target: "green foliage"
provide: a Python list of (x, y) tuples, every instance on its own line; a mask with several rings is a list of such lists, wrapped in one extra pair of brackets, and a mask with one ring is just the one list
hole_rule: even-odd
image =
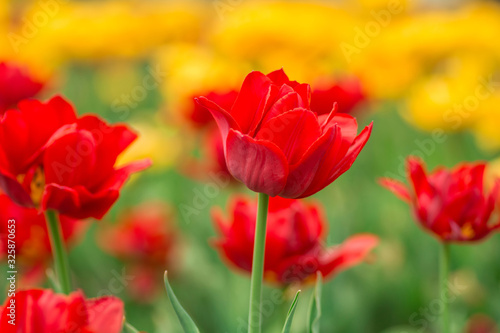
[(287, 315), (283, 329), (282, 333), (289, 333), (290, 331), (294, 315), (297, 303), (298, 303), (298, 297), (301, 291), (299, 289), (296, 294), (288, 312)]
[(168, 281), (167, 272), (165, 272), (164, 279), (165, 285), (167, 292), (168, 296), (181, 324), (182, 327), (185, 333), (199, 333), (199, 330), (194, 322), (189, 315), (184, 309), (180, 303), (175, 295), (173, 290), (170, 285)]
[(318, 272), (317, 274), (316, 285), (313, 292), (310, 303), (309, 307), (307, 323), (308, 327), (307, 333), (320, 333), (321, 304), (322, 282), (322, 275)]

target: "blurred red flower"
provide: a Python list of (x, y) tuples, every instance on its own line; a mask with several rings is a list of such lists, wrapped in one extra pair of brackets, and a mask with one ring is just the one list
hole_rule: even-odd
[(35, 79), (29, 74), (27, 70), (13, 63), (0, 62), (0, 116), (8, 109), (15, 106), (22, 100), (33, 97), (43, 88), (45, 84)]
[(500, 221), (497, 216), (493, 224), (489, 224), (500, 190), (500, 181), (496, 182), (489, 194), (483, 188), (485, 163), (468, 164), (468, 163), (461, 164), (450, 170), (443, 168), (439, 168), (429, 174), (426, 173), (423, 163), (413, 157), (407, 159), (408, 171), (408, 177), (411, 184), (411, 188), (396, 180), (385, 178), (380, 181), (381, 185), (387, 188), (412, 207), (417, 219), (424, 229), (428, 230), (443, 242), (464, 242), (481, 240), (486, 237), (492, 232), (500, 228)]
[[(209, 126), (214, 123), (214, 119), (211, 114), (209, 110), (195, 101), (195, 98), (192, 99), (192, 104), (188, 104), (189, 108), (188, 107), (184, 113), (192, 126), (200, 128)], [(224, 109), (230, 109), (234, 103), (238, 95), (238, 91), (230, 90), (225, 92), (211, 91), (205, 94), (206, 98), (212, 101)]]
[[(77, 291), (68, 295), (56, 294), (50, 290), (43, 290), (35, 289), (31, 290), (19, 291), (13, 296), (8, 298), (0, 309), (0, 332), (5, 333), (71, 333), (75, 332), (88, 333), (121, 333), (124, 316), (124, 308), (123, 303), (120, 299), (111, 296), (85, 300), (83, 292)], [(10, 316), (11, 312), (11, 304), (15, 304), (14, 317)], [(15, 318), (15, 325), (8, 322)]]
[(163, 273), (167, 268), (170, 272), (175, 270), (175, 263), (178, 259), (177, 246), (177, 236), (173, 226), (173, 217), (169, 208), (162, 203), (150, 202), (138, 206), (120, 215), (116, 224), (103, 224), (99, 233), (98, 243), (103, 250), (125, 262), (130, 275), (134, 276), (134, 282), (127, 289), (135, 299), (143, 301), (162, 293), (158, 292), (163, 288)]
[(466, 325), (464, 333), (498, 333), (498, 329), (496, 324), (494, 320), (486, 315), (476, 314), (469, 319)]
[(0, 188), (17, 203), (24, 206), (33, 206), (41, 204), (43, 210), (54, 209), (65, 215), (79, 219), (91, 217), (100, 219), (118, 198), (120, 188), (132, 173), (142, 170), (150, 165), (150, 160), (143, 160), (118, 168), (114, 166), (118, 155), (136, 139), (137, 135), (124, 125), (109, 125), (95, 116), (85, 116), (76, 120), (74, 108), (61, 97), (56, 97), (45, 103), (33, 100), (20, 103), (19, 110), (8, 110), (0, 120)]
[[(0, 247), (2, 250), (0, 257), (3, 260), (7, 260), (8, 248), (9, 220), (15, 220), (14, 227), (15, 254), (16, 264), (24, 264), (30, 268), (40, 265), (44, 265), (46, 260), (50, 259), (51, 255), (51, 248), (44, 214), (42, 214), (34, 208), (28, 208), (17, 205), (6, 194), (0, 194)], [(60, 217), (63, 239), (67, 243), (74, 238), (80, 229), (77, 220), (61, 215)]]
[(343, 173), (349, 169), (369, 137), (372, 125), (366, 127), (357, 137), (357, 124), (354, 118), (346, 114), (338, 114), (333, 109), (330, 114), (318, 116), (310, 108), (310, 85), (290, 81), (282, 69), (267, 75), (254, 71), (247, 76), (230, 112), (225, 110), (215, 103), (204, 97), (197, 99), (200, 104), (210, 110), (218, 125), (223, 139), (225, 158), (229, 172), (253, 191), (265, 193), (271, 196), (280, 196), (288, 198), (298, 198), (310, 196), (327, 186)]
[(338, 113), (351, 113), (355, 107), (365, 99), (365, 96), (362, 90), (361, 83), (355, 79), (350, 79), (331, 84), (321, 84), (315, 85), (311, 95), (310, 109), (320, 115), (330, 113), (335, 103), (337, 103)]
[[(342, 271), (362, 262), (378, 242), (378, 237), (368, 234), (360, 234), (349, 238), (340, 245), (327, 248), (323, 244), (326, 228), (326, 224), (321, 206), (317, 203), (307, 204), (299, 200), (278, 198), (270, 198), (264, 265), (264, 279), (269, 282), (275, 282), (281, 284), (289, 284), (295, 282), (305, 282), (316, 277), (316, 272), (320, 272), (325, 278), (329, 278)], [(224, 218), (220, 208), (214, 209), (212, 213), (214, 223), (220, 233), (220, 238), (216, 239), (213, 243), (221, 255), (232, 265), (251, 273), (257, 208), (257, 201), (242, 197), (234, 197), (229, 208), (229, 221)]]

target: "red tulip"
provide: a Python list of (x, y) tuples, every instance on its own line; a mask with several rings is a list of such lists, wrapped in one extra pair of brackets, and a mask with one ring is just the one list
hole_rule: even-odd
[[(270, 198), (264, 264), (264, 279), (269, 282), (276, 282), (282, 284), (288, 284), (294, 282), (305, 282), (315, 277), (318, 271), (325, 277), (330, 278), (337, 273), (360, 263), (378, 243), (378, 237), (367, 234), (353, 236), (340, 245), (328, 248), (323, 247), (326, 225), (321, 206), (317, 204), (306, 204), (300, 200), (278, 198)], [(243, 197), (235, 197), (232, 202), (229, 209), (229, 222), (224, 218), (221, 209), (213, 210), (213, 220), (221, 235), (213, 244), (231, 265), (251, 273), (257, 208), (257, 202)]]
[[(124, 308), (123, 303), (120, 299), (111, 296), (85, 300), (83, 293), (78, 291), (68, 295), (55, 294), (50, 290), (35, 290), (18, 291), (14, 296), (8, 298), (0, 309), (0, 332), (5, 333), (105, 333), (121, 333), (124, 316)], [(16, 306), (12, 313), (12, 305)]]
[(20, 102), (18, 110), (8, 110), (0, 119), (0, 189), (8, 195), (17, 203), (24, 206), (31, 206), (40, 202), (40, 196), (43, 189), (42, 174), (42, 167), (39, 161), (44, 147), (51, 136), (62, 126), (76, 121), (76, 115), (72, 106), (62, 98), (57, 96), (45, 103), (35, 100), (27, 100)]
[(333, 84), (315, 86), (312, 92), (310, 109), (320, 115), (330, 113), (334, 104), (337, 102), (338, 112), (343, 113), (349, 113), (361, 102), (366, 98), (362, 90), (360, 82), (356, 80), (348, 80)]
[(42, 200), (42, 206), (43, 210), (54, 209), (65, 215), (81, 219), (89, 217), (101, 219), (118, 198), (120, 189), (132, 173), (145, 169), (152, 163), (148, 160), (139, 161), (119, 168), (115, 168), (116, 159), (138, 136), (124, 125), (118, 125), (110, 126), (95, 116), (84, 116), (71, 125), (64, 126), (55, 133), (47, 144), (43, 159), (45, 184)]
[(223, 139), (225, 156), (229, 172), (253, 191), (265, 193), (271, 196), (281, 196), (287, 198), (298, 198), (310, 196), (327, 186), (343, 173), (348, 170), (368, 139), (371, 131), (371, 125), (367, 127), (357, 137), (357, 124), (354, 118), (345, 114), (336, 114), (335, 108), (327, 115), (319, 116), (309, 108), (310, 94), (310, 85), (290, 81), (282, 69), (266, 75), (255, 71), (248, 75), (231, 110), (227, 111), (205, 97), (200, 97), (197, 102), (209, 109), (218, 124)]
[[(15, 247), (16, 264), (25, 263), (31, 267), (44, 263), (51, 255), (51, 248), (46, 225), (45, 216), (39, 212), (34, 208), (28, 208), (17, 205), (6, 194), (0, 194), (0, 247), (2, 250), (3, 259), (7, 259), (8, 247), (9, 224), (9, 220), (16, 220), (13, 224)], [(78, 228), (78, 221), (62, 215), (60, 216), (63, 239), (67, 242), (74, 236)]]
[(0, 62), (0, 116), (9, 108), (17, 105), (22, 100), (35, 96), (43, 87), (43, 83), (32, 78), (26, 70), (12, 63)]
[(100, 219), (118, 198), (120, 188), (132, 173), (143, 169), (150, 165), (150, 160), (139, 161), (119, 168), (114, 167), (118, 155), (136, 139), (137, 135), (124, 125), (110, 126), (95, 116), (85, 116), (76, 120), (73, 107), (60, 97), (56, 97), (45, 103), (34, 101), (21, 102), (19, 111), (10, 109), (2, 118), (0, 124), (0, 188), (17, 203), (24, 206), (34, 206), (40, 204), (43, 210), (54, 209), (65, 215), (78, 219), (92, 217)]
[(495, 230), (500, 229), (500, 220), (496, 218), (494, 224), (489, 223), (500, 192), (500, 181), (497, 181), (490, 193), (486, 194), (483, 188), (484, 174), (486, 165), (482, 163), (470, 164), (464, 163), (451, 170), (439, 168), (427, 175), (424, 166), (418, 159), (412, 157), (408, 159), (408, 177), (411, 184), (411, 189), (394, 179), (382, 179), (381, 184), (390, 190), (411, 206), (417, 219), (424, 229), (428, 230), (443, 242), (465, 242), (483, 239)]
[(100, 233), (99, 242), (100, 246), (107, 252), (127, 262), (140, 263), (145, 265), (158, 266), (163, 272), (165, 267), (172, 258), (172, 252), (174, 249), (176, 236), (172, 224), (173, 217), (166, 206), (160, 203), (145, 203), (125, 212), (118, 217), (118, 223), (103, 225)]
[(104, 224), (99, 234), (98, 243), (103, 250), (125, 262), (126, 268), (130, 275), (134, 276), (134, 281), (127, 290), (137, 301), (149, 301), (152, 297), (157, 296), (164, 287), (163, 282), (163, 273), (167, 268), (170, 274), (175, 270), (175, 265), (179, 258), (177, 251), (177, 236), (172, 223), (173, 217), (168, 207), (160, 203), (151, 202), (139, 205), (119, 216), (117, 224)]

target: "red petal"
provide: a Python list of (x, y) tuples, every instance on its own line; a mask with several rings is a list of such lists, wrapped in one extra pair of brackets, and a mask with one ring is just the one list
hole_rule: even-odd
[(257, 134), (256, 139), (269, 141), (278, 146), (286, 157), (290, 164), (293, 164), (300, 160), (311, 145), (319, 138), (321, 133), (316, 115), (312, 112), (306, 109), (298, 108), (284, 113), (270, 120), (263, 125)]
[(18, 181), (10, 176), (0, 172), (0, 189), (6, 194), (17, 204), (21, 206), (28, 207), (33, 207), (34, 205), (30, 196)]
[(49, 144), (45, 150), (44, 161), (45, 183), (56, 183), (62, 185), (71, 187), (77, 185), (87, 185), (97, 162), (96, 153), (96, 148), (97, 144), (91, 132), (84, 130), (75, 130), (59, 137)]
[(201, 106), (209, 110), (212, 115), (217, 123), (223, 139), (224, 147), (227, 137), (230, 128), (240, 131), (240, 127), (229, 113), (223, 109), (213, 102), (204, 97), (200, 97), (195, 100), (201, 105)]
[(395, 194), (397, 197), (406, 202), (411, 202), (411, 196), (408, 189), (406, 185), (399, 181), (393, 179), (387, 178), (383, 178), (379, 180), (379, 184), (386, 188)]
[(256, 140), (233, 130), (230, 130), (227, 140), (227, 147), (226, 160), (229, 172), (236, 178), (241, 181), (250, 189), (256, 192), (266, 193), (271, 196), (277, 196), (285, 186), (288, 173), (288, 165), (285, 157), (279, 148), (271, 142)]
[(122, 325), (124, 318), (124, 306), (122, 301), (118, 298), (110, 296), (95, 299), (91, 299), (86, 302), (88, 314), (89, 314), (89, 322), (88, 329), (94, 333), (120, 333), (122, 329)]
[(290, 82), (289, 78), (288, 77), (284, 71), (282, 67), (281, 69), (273, 71), (266, 75), (268, 78), (272, 80), (274, 84), (278, 85), (289, 84)]
[[(369, 138), (372, 130), (372, 124), (370, 124), (356, 137), (346, 154), (340, 161), (332, 163), (323, 163), (322, 166), (324, 165), (323, 170), (318, 170), (317, 174), (318, 176), (313, 181), (310, 187), (299, 197), (307, 197), (321, 190), (330, 184), (336, 179), (350, 168)], [(336, 155), (331, 149), (331, 152), (325, 160), (332, 160), (337, 161), (340, 154)], [(328, 178), (325, 180), (324, 176), (328, 174)], [(325, 169), (329, 167), (329, 171)]]
[(349, 146), (352, 144), (357, 135), (358, 127), (357, 122), (355, 118), (347, 114), (337, 113), (336, 108), (330, 112), (335, 115), (323, 126), (324, 130), (337, 124), (342, 130), (342, 137), (344, 142)]
[(429, 196), (433, 196), (435, 191), (432, 186), (429, 182), (425, 171), (422, 163), (418, 159), (410, 156), (407, 160), (407, 163), (410, 175), (410, 178), (414, 188), (417, 198), (421, 198), (424, 195)]
[(302, 104), (301, 106), (307, 109), (310, 109), (311, 93), (311, 89), (309, 84), (299, 84), (294, 86), (293, 85), (294, 90), (301, 96)]
[(341, 271), (345, 270), (362, 262), (374, 247), (378, 245), (379, 241), (378, 237), (368, 234), (364, 234), (360, 235), (356, 235), (349, 238), (337, 247), (333, 247), (320, 256), (320, 270), (323, 276), (327, 278)]
[(90, 193), (87, 189), (82, 186), (78, 186), (74, 188), (65, 187), (54, 184), (48, 184), (45, 188), (42, 200), (42, 210), (54, 209), (67, 216), (78, 219), (83, 219), (91, 217), (101, 219), (119, 197), (119, 191), (114, 189), (106, 190), (96, 194)]
[(342, 140), (338, 126), (327, 130), (317, 141), (313, 143), (309, 149), (304, 155), (300, 161), (290, 167), (289, 175), (287, 179), (287, 183), (280, 196), (288, 198), (297, 198), (302, 196), (304, 192), (308, 189), (313, 181), (317, 177), (317, 172), (321, 165), (324, 165), (327, 159), (328, 161), (327, 154), (337, 152)]
[(24, 173), (28, 167), (27, 160), (34, 151), (29, 148), (30, 129), (27, 125), (23, 116), (18, 110), (8, 110), (0, 120), (0, 148), (2, 151), (2, 165), (0, 165), (1, 169), (6, 170), (15, 175)]
[[(85, 303), (85, 299), (82, 293), (79, 291), (77, 292), (71, 293), (65, 301), (67, 316), (65, 319), (66, 325), (66, 331), (71, 332), (79, 329), (81, 330), (85, 328), (89, 323), (89, 315), (88, 310)], [(58, 318), (59, 321), (62, 321), (61, 318)], [(50, 309), (50, 307), (47, 308)]]
[(113, 170), (112, 174), (94, 189), (96, 192), (104, 190), (111, 189), (119, 190), (124, 184), (132, 174), (146, 169), (152, 165), (152, 161), (149, 159), (144, 159), (142, 160), (136, 161), (119, 168), (115, 170)]
[(262, 73), (257, 71), (254, 71), (248, 74), (243, 83), (239, 94), (231, 110), (231, 115), (241, 129), (241, 132), (247, 134), (252, 127), (256, 127), (259, 123), (268, 101), (272, 82), (267, 76)]
[[(294, 92), (292, 88), (288, 86), (282, 86), (277, 96), (281, 96), (271, 107), (265, 114), (259, 127), (254, 130), (258, 132), (260, 127), (264, 126), (270, 120), (286, 112), (302, 106), (299, 95), (295, 92)], [(254, 131), (250, 135), (254, 136)]]

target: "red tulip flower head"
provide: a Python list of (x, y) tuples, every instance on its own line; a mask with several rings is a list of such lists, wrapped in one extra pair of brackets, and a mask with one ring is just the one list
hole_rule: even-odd
[(54, 209), (65, 215), (78, 219), (92, 217), (100, 219), (118, 198), (120, 189), (131, 174), (150, 166), (150, 160), (142, 160), (116, 169), (115, 164), (118, 155), (136, 139), (137, 135), (124, 125), (109, 125), (96, 116), (85, 116), (78, 119), (72, 106), (61, 97), (55, 97), (45, 103), (34, 100), (23, 101), (19, 105), (19, 110), (8, 110), (0, 120), (0, 188), (18, 204), (29, 207), (40, 205), (43, 210)]
[(163, 271), (175, 272), (176, 264), (179, 261), (177, 235), (173, 227), (173, 218), (170, 207), (158, 202), (149, 202), (138, 206), (118, 216), (118, 223), (113, 224), (109, 223), (103, 225), (98, 237), (100, 247), (106, 252), (124, 261), (126, 268), (134, 278), (134, 283), (128, 286), (127, 290), (137, 301), (148, 301), (160, 294), (160, 290), (164, 288), (163, 281)]
[(490, 222), (500, 190), (500, 182), (497, 181), (490, 193), (486, 193), (483, 183), (486, 164), (482, 163), (470, 164), (464, 163), (450, 170), (443, 168), (439, 168), (431, 173), (427, 173), (422, 162), (415, 158), (411, 157), (407, 159), (408, 169), (408, 176), (411, 186), (407, 187), (400, 182), (392, 179), (382, 179), (381, 184), (390, 190), (411, 206), (417, 219), (423, 228), (433, 234), (443, 242), (466, 242), (484, 239), (492, 232), (500, 228), (500, 222), (497, 217), (492, 225)]
[(310, 109), (310, 86), (289, 80), (283, 70), (278, 70), (267, 75), (254, 71), (247, 76), (231, 109), (226, 110), (203, 96), (197, 101), (212, 113), (217, 123), (223, 140), (226, 163), (230, 173), (253, 191), (288, 198), (298, 198), (310, 196), (324, 188), (349, 169), (368, 139), (371, 132), (371, 125), (367, 127), (357, 136), (357, 124), (355, 118), (346, 114), (337, 114), (334, 107), (329, 114), (319, 116)]
[[(86, 300), (80, 291), (67, 295), (56, 294), (49, 290), (27, 290), (18, 292), (6, 300), (4, 306), (0, 308), (0, 332), (5, 333), (81, 333), (121, 333), (124, 314), (123, 302), (119, 299), (112, 296)], [(12, 313), (12, 304), (16, 305)]]
[[(353, 236), (340, 245), (328, 248), (323, 247), (326, 225), (321, 206), (317, 204), (308, 204), (295, 199), (285, 199), (277, 197), (270, 199), (264, 265), (264, 277), (266, 281), (285, 285), (296, 282), (306, 282), (316, 277), (316, 273), (320, 272), (325, 278), (330, 278), (339, 272), (356, 265), (363, 261), (370, 252), (378, 243), (378, 237), (367, 234)], [(257, 209), (257, 202), (243, 197), (235, 197), (229, 209), (229, 220), (225, 219), (220, 209), (213, 210), (213, 220), (221, 236), (213, 243), (223, 257), (233, 266), (251, 273)]]

